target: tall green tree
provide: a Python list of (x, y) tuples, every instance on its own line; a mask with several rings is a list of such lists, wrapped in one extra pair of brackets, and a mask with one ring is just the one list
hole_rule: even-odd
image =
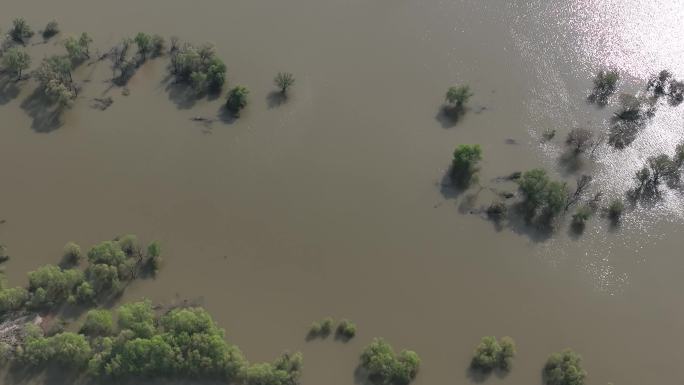
[(2, 57), (2, 63), (4, 68), (14, 76), (16, 80), (20, 80), (22, 76), (23, 71), (29, 68), (31, 63), (31, 59), (29, 55), (24, 51), (17, 48), (9, 48)]

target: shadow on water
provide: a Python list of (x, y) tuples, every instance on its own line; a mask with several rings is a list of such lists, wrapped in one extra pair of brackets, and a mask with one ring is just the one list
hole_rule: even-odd
[(570, 149), (565, 151), (559, 156), (558, 161), (559, 170), (562, 175), (566, 177), (578, 173), (584, 166), (584, 160), (582, 154)]
[(232, 124), (238, 119), (238, 115), (237, 117), (234, 112), (230, 111), (224, 104), (220, 107), (218, 115), (219, 120), (225, 124)]
[(466, 378), (472, 382), (477, 383), (482, 383), (486, 380), (493, 375), (499, 379), (503, 379), (508, 375), (509, 371), (500, 369), (488, 370), (484, 370), (473, 368), (471, 364), (466, 370)]
[(201, 96), (187, 84), (170, 81), (167, 84), (165, 88), (168, 94), (169, 99), (180, 109), (189, 109), (193, 107)]
[(461, 108), (451, 107), (446, 105), (442, 105), (435, 116), (435, 120), (437, 120), (444, 129), (452, 128), (456, 126), (458, 122), (462, 119), (463, 115), (469, 110), (467, 107), (459, 107)]
[(286, 102), (288, 98), (285, 94), (279, 91), (272, 91), (267, 95), (266, 99), (269, 110), (270, 109), (276, 108), (280, 106)]
[(20, 91), (17, 81), (6, 75), (2, 74), (0, 77), (0, 105), (4, 105), (8, 103), (14, 99), (19, 95)]
[(63, 112), (63, 108), (57, 105), (45, 95), (40, 88), (36, 88), (21, 104), (21, 108), (32, 118), (31, 128), (35, 131), (41, 133), (48, 133), (57, 129), (64, 123), (61, 120), (61, 113)]
[(354, 384), (359, 385), (372, 385), (376, 384), (369, 378), (369, 375), (367, 371), (360, 365), (358, 365), (355, 369), (353, 375), (354, 380)]

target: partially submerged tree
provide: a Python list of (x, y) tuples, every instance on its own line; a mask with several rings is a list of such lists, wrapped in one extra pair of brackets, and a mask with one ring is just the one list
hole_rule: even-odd
[(565, 183), (550, 180), (545, 170), (541, 169), (534, 169), (523, 173), (518, 183), (524, 198), (524, 205), (528, 219), (532, 219), (537, 216), (541, 219), (543, 224), (548, 224), (548, 222), (563, 211), (568, 199), (568, 194), (567, 187)]
[(285, 72), (278, 72), (274, 79), (274, 82), (279, 89), (282, 94), (286, 95), (288, 89), (295, 83), (295, 79), (292, 73)]
[(581, 175), (576, 181), (576, 188), (574, 192), (569, 195), (565, 207), (566, 212), (572, 205), (577, 203), (581, 198), (588, 188), (592, 180), (592, 177), (588, 175)]
[(45, 95), (62, 107), (69, 106), (77, 95), (78, 89), (72, 79), (71, 71), (72, 67), (72, 62), (68, 57), (54, 55), (43, 59), (39, 67), (35, 72), (34, 75), (38, 80), (42, 88)]
[(153, 49), (152, 38), (151, 36), (142, 32), (140, 32), (134, 37), (134, 41), (137, 47), (138, 53), (140, 57), (141, 61), (145, 61), (147, 59), (148, 55)]
[(69, 37), (64, 41), (64, 45), (67, 51), (69, 59), (71, 60), (74, 65), (78, 64), (85, 60), (90, 58), (90, 51), (89, 47), (93, 40), (87, 33), (83, 32), (78, 38)]
[(63, 259), (66, 263), (74, 265), (78, 264), (82, 257), (82, 254), (80, 246), (73, 242), (69, 242), (65, 245), (63, 255)]
[(548, 359), (543, 370), (543, 380), (546, 385), (583, 385), (587, 373), (581, 366), (581, 356), (569, 349), (562, 352), (552, 354)]
[(457, 86), (449, 87), (445, 95), (445, 99), (448, 104), (448, 108), (454, 113), (460, 113), (464, 110), (465, 105), (468, 101), (473, 95), (468, 85)]
[(175, 76), (177, 82), (186, 83), (191, 84), (198, 94), (206, 91), (213, 92), (219, 92), (225, 82), (225, 77), (226, 67), (222, 60), (216, 56), (215, 48), (211, 45), (205, 45), (197, 47), (187, 43), (179, 47), (172, 46), (171, 53), (171, 64), (170, 68), (171, 74)]
[(6, 51), (2, 57), (2, 64), (4, 68), (14, 76), (17, 80), (21, 80), (22, 74), (25, 70), (29, 68), (31, 63), (31, 59), (29, 55), (24, 51), (18, 48), (11, 48), (7, 51)]
[(370, 380), (377, 384), (392, 385), (407, 385), (414, 379), (418, 372), (420, 366), (421, 360), (415, 352), (408, 350), (404, 350), (397, 354), (395, 353), (390, 345), (382, 339), (376, 338), (364, 349), (361, 355), (361, 366), (368, 372)]
[(585, 128), (573, 128), (569, 133), (566, 139), (566, 143), (573, 151), (575, 155), (585, 152), (590, 145), (591, 147), (593, 135), (591, 131)]
[(655, 99), (646, 97), (643, 95), (621, 95), (622, 105), (612, 118), (608, 138), (608, 143), (619, 149), (622, 149), (630, 145), (636, 138), (638, 134), (645, 126), (649, 119), (653, 117), (655, 113)]
[(321, 320), (313, 322), (309, 330), (308, 335), (309, 338), (313, 338), (320, 337), (324, 338), (328, 336), (332, 331), (334, 321), (331, 317), (327, 317)]
[(574, 230), (578, 232), (582, 232), (586, 225), (586, 221), (590, 218), (593, 213), (590, 207), (586, 205), (582, 205), (584, 206), (579, 207), (575, 213), (572, 217), (572, 226)]
[(471, 369), (478, 370), (484, 372), (489, 372), (495, 369), (506, 371), (510, 369), (512, 359), (516, 353), (515, 344), (512, 338), (508, 337), (504, 337), (499, 340), (492, 336), (487, 336), (482, 338), (481, 342), (475, 349), (471, 363)]
[(620, 77), (618, 72), (615, 70), (608, 70), (610, 71), (600, 70), (594, 79), (594, 88), (588, 100), (601, 104), (606, 104), (609, 97), (617, 90), (617, 83)]
[(246, 87), (238, 85), (229, 91), (227, 100), (226, 107), (235, 117), (239, 117), (241, 110), (245, 108), (248, 102), (247, 98), (249, 91)]
[(624, 209), (624, 204), (621, 198), (614, 198), (606, 209), (608, 218), (615, 224), (619, 223), (622, 217)]
[(636, 173), (635, 178), (637, 185), (631, 191), (632, 197), (650, 197), (659, 196), (661, 183), (665, 182), (669, 188), (674, 188), (679, 186), (681, 178), (681, 164), (676, 158), (674, 159), (664, 153), (660, 155), (649, 157), (645, 165)]
[(476, 144), (473, 145), (463, 144), (456, 147), (453, 154), (451, 169), (451, 175), (453, 180), (460, 185), (466, 187), (472, 182), (474, 176), (477, 171), (477, 164), (482, 158), (482, 151), (480, 145)]
[(35, 34), (24, 18), (15, 18), (12, 23), (13, 23), (12, 27), (9, 31), (10, 36), (14, 41), (23, 45)]
[(347, 319), (342, 319), (339, 323), (336, 330), (336, 337), (348, 341), (356, 335), (356, 325), (351, 321)]
[(49, 22), (48, 22), (42, 32), (42, 35), (45, 40), (47, 40), (56, 35), (59, 33), (59, 27), (58, 23), (54, 20), (53, 20)]

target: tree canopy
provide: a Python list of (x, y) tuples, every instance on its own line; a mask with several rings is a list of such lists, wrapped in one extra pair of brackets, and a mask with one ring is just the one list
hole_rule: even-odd
[(421, 360), (415, 352), (408, 350), (403, 350), (397, 355), (390, 345), (382, 339), (376, 337), (363, 351), (361, 355), (361, 365), (368, 373), (370, 379), (374, 382), (381, 384), (404, 385), (408, 384), (414, 379), (418, 372)]
[(581, 356), (569, 349), (567, 349), (559, 353), (552, 354), (548, 359), (544, 367), (543, 372), (544, 381), (546, 385), (583, 385), (587, 372), (581, 368)]

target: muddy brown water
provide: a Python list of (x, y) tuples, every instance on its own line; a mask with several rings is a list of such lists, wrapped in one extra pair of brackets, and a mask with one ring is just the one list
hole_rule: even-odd
[[(467, 368), (472, 350), (483, 335), (513, 336), (519, 347), (510, 375), (486, 379), (487, 383), (541, 384), (541, 368), (548, 354), (570, 346), (583, 355), (589, 384), (679, 383), (684, 352), (680, 199), (675, 193), (656, 207), (631, 211), (620, 228), (612, 229), (601, 218), (593, 218), (582, 237), (571, 236), (565, 226), (549, 239), (514, 223), (498, 227), (469, 211), (489, 203), (497, 191), (514, 191), (514, 184), (494, 181), (497, 177), (541, 165), (570, 180), (583, 171), (598, 176), (593, 188), (614, 197), (624, 191), (634, 170), (652, 153), (672, 150), (682, 131), (682, 112), (664, 106), (633, 148), (619, 153), (603, 145), (577, 172), (557, 163), (565, 133), (576, 125), (604, 131), (615, 103), (601, 110), (584, 102), (595, 70), (613, 66), (623, 73), (622, 92), (640, 89), (650, 74), (667, 67), (684, 77), (681, 19), (684, 8), (678, 1), (569, 1), (557, 6), (551, 1), (332, 0), (248, 1), (2, 1), (0, 23), (5, 31), (14, 16), (23, 16), (37, 30), (54, 17), (64, 32), (48, 44), (29, 46), (36, 65), (43, 55), (61, 50), (56, 41), (71, 33), (90, 32), (100, 53), (139, 30), (194, 42), (212, 41), (228, 67), (228, 82), (250, 87), (250, 104), (239, 120), (202, 125), (189, 120), (194, 116), (218, 117), (222, 99), (188, 102), (166, 88), (164, 59), (153, 60), (138, 70), (125, 97), (120, 88), (106, 89), (110, 70), (106, 62), (81, 67), (74, 75), (83, 82), (84, 92), (58, 125), (44, 120), (26, 102), (36, 86), (30, 81), (3, 86), (0, 96), (0, 220), (0, 237), (14, 257), (5, 265), (10, 284), (24, 284), (26, 272), (44, 263), (57, 263), (63, 244), (70, 239), (86, 247), (117, 234), (136, 233), (143, 240), (160, 239), (164, 248), (164, 264), (158, 279), (135, 282), (122, 300), (146, 298), (165, 303), (188, 299), (203, 304), (251, 361), (273, 360), (282, 350), (301, 350), (306, 357), (302, 384), (352, 385), (360, 349), (375, 336), (384, 337), (396, 347), (416, 350), (424, 361), (415, 384), (468, 384)], [(480, 142), (485, 153), (479, 180), (484, 187), (457, 194), (442, 181), (455, 144)], [(308, 324), (327, 315), (355, 320), (359, 335), (347, 344), (327, 340), (305, 341)], [(439, 118), (439, 108), (447, 85), (468, 82), (475, 93), (467, 114), (455, 124)], [(286, 69), (298, 78), (289, 102), (276, 106), (270, 97), (273, 74)], [(114, 104), (104, 112), (90, 107), (92, 97), (112, 96)], [(549, 144), (539, 144), (544, 129), (557, 128), (558, 136)]]

